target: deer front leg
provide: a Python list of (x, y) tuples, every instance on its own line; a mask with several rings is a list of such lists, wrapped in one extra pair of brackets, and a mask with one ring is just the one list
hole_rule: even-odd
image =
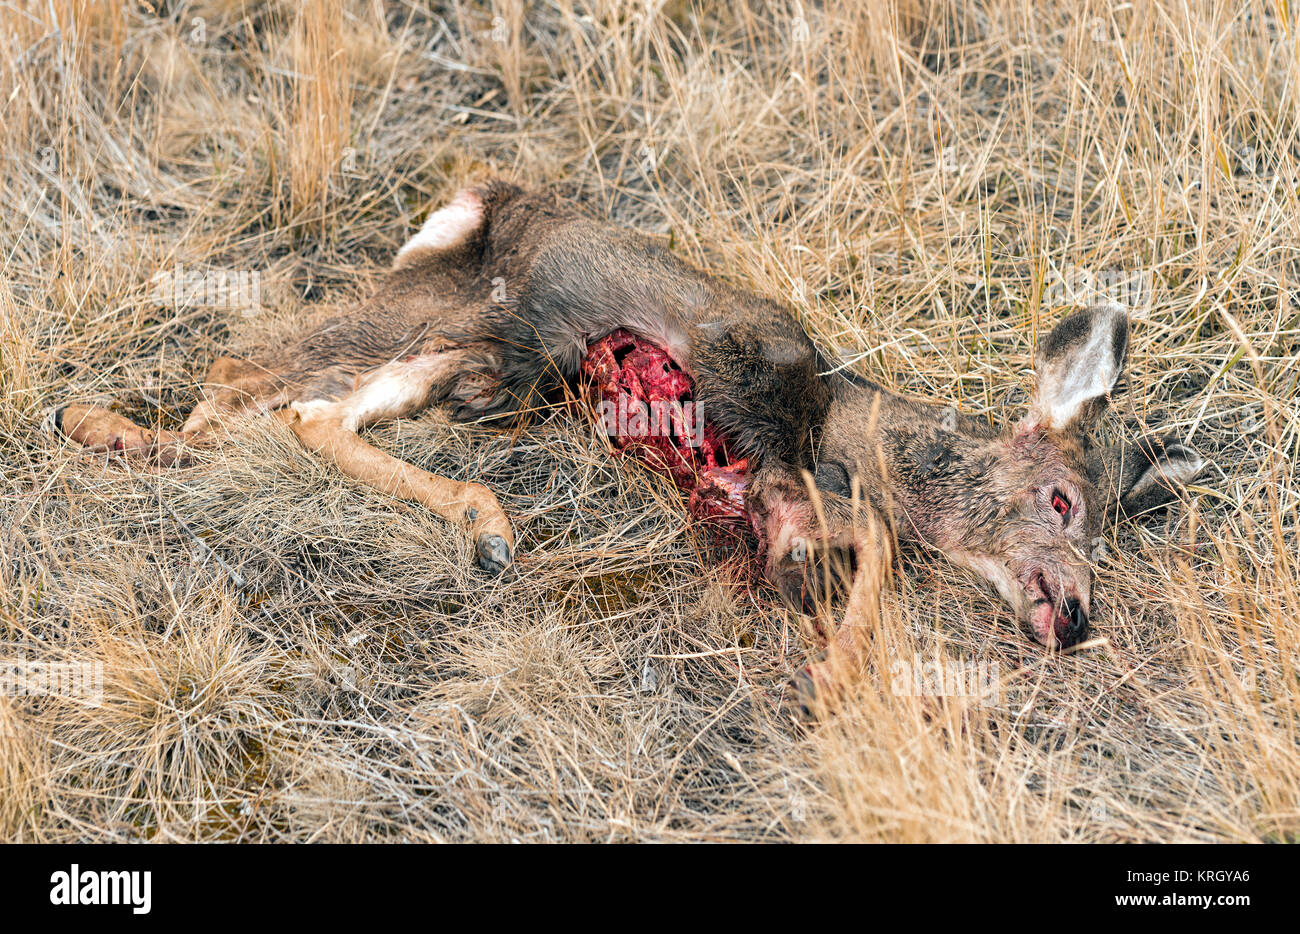
[(865, 526), (853, 526), (834, 538), (833, 545), (852, 552), (854, 563), (853, 576), (843, 617), (821, 658), (805, 667), (796, 677), (795, 684), (804, 715), (811, 715), (818, 704), (825, 705), (834, 702), (838, 689), (850, 682), (862, 670), (868, 634), (876, 628), (880, 618), (880, 598), (892, 559), (889, 539), (883, 533), (879, 523), (868, 515)]
[(825, 652), (794, 677), (801, 712), (810, 716), (818, 703), (832, 702), (839, 688), (851, 682), (861, 670), (867, 638), (879, 619), (879, 599), (892, 559), (890, 540), (871, 507), (862, 501), (816, 489), (810, 477), (783, 470), (767, 470), (754, 477), (749, 504), (755, 525), (766, 551), (765, 577), (806, 612), (814, 611), (810, 593), (830, 582), (829, 575), (838, 569), (835, 562), (846, 562), (852, 570), (843, 619), (831, 634)]
[(362, 377), (354, 391), (339, 401), (318, 400), (292, 403), (281, 418), (307, 448), (329, 459), (346, 475), (384, 493), (423, 504), (448, 521), (468, 523), (481, 567), (494, 573), (503, 573), (513, 560), (514, 539), (510, 525), (495, 495), (485, 486), (436, 476), (378, 450), (357, 436), (358, 429), (383, 419), (413, 414), (426, 406), (435, 385), (447, 375), (453, 363), (447, 354), (434, 354), (386, 365)]

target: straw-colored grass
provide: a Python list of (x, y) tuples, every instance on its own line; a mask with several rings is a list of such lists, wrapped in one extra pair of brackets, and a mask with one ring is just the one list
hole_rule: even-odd
[[(1300, 21), (1289, 3), (1150, 0), (692, 4), (678, 0), (505, 3), (45, 0), (0, 6), (0, 648), (6, 661), (99, 665), (103, 703), (0, 692), (0, 837), (11, 840), (570, 840), (1235, 841), (1294, 839), (1300, 831), (1300, 569), (1297, 564), (1300, 295)], [(1096, 648), (1064, 656), (1044, 653), (970, 577), (931, 555), (905, 549), (891, 570), (863, 677), (816, 728), (796, 729), (776, 704), (789, 677), (818, 646), (810, 625), (749, 579), (745, 555), (714, 556), (665, 481), (611, 458), (585, 421), (560, 415), (520, 432), (452, 425), (438, 412), (370, 432), (376, 444), (435, 471), (489, 482), (518, 523), (521, 580), (507, 586), (473, 571), (465, 537), (425, 511), (360, 488), (302, 450), (277, 423), (233, 423), (197, 468), (156, 473), (82, 452), (42, 431), (43, 414), (57, 402), (104, 400), (145, 423), (177, 426), (213, 358), (294, 333), (314, 316), (364, 295), (424, 214), (485, 169), (558, 191), (626, 224), (670, 235), (681, 255), (792, 303), (814, 337), (887, 385), (1010, 419), (1030, 388), (1033, 342), (1084, 295), (1086, 272), (1128, 295), (1137, 315), (1129, 379), (1104, 428), (1112, 439), (1168, 429), (1214, 462), (1173, 511), (1112, 530), (1097, 546)], [(255, 273), (262, 289), (257, 310), (159, 301), (154, 276), (177, 269)], [(983, 696), (914, 696), (898, 688), (927, 663), (980, 674)]]

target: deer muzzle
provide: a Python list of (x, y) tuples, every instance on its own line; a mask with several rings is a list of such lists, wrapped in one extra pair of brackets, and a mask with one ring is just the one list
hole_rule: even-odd
[(1070, 592), (1069, 585), (1059, 584), (1054, 587), (1048, 583), (1047, 578), (1040, 573), (1034, 579), (1034, 587), (1038, 592), (1030, 610), (1030, 623), (1036, 638), (1049, 648), (1067, 648), (1080, 642), (1086, 637), (1088, 630), (1088, 615), (1086, 606), (1080, 597)]

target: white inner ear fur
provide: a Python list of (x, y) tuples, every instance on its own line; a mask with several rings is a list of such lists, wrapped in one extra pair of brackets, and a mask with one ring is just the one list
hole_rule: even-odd
[(1111, 391), (1121, 375), (1123, 361), (1114, 355), (1114, 330), (1117, 319), (1128, 314), (1123, 305), (1112, 303), (1093, 310), (1090, 331), (1086, 339), (1065, 351), (1060, 358), (1039, 361), (1037, 393), (1028, 415), (1029, 422), (1056, 429), (1063, 429), (1077, 417), (1085, 404)]
[(1170, 487), (1183, 485), (1192, 479), (1204, 466), (1205, 461), (1195, 450), (1182, 445), (1169, 445), (1160, 460), (1150, 466), (1125, 494), (1126, 498), (1140, 495), (1157, 483)]

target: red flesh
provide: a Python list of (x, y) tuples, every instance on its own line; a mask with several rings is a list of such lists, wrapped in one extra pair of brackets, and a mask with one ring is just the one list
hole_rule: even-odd
[[(610, 435), (614, 448), (631, 453), (652, 468), (671, 477), (688, 496), (688, 510), (699, 519), (746, 524), (749, 520), (744, 495), (748, 479), (748, 459), (729, 456), (726, 439), (707, 419), (707, 412), (697, 413), (705, 419), (701, 443), (695, 447), (675, 432), (669, 435)], [(594, 401), (626, 406), (693, 402), (693, 380), (675, 363), (664, 349), (621, 328), (589, 345), (581, 367), (591, 384)]]

